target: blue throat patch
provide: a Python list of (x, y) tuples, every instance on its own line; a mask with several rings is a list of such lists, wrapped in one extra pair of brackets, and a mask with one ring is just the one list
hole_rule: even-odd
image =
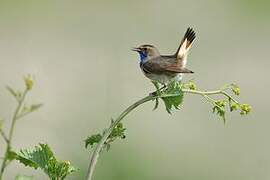
[(145, 61), (147, 57), (143, 52), (139, 52), (140, 56), (141, 63), (142, 62), (144, 62)]

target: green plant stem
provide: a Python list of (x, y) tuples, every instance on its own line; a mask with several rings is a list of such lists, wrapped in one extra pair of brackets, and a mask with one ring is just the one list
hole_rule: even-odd
[(233, 97), (223, 90), (206, 91), (202, 91), (187, 89), (183, 89), (181, 90), (185, 93), (195, 94), (203, 96), (205, 98), (210, 102), (215, 103), (215, 100), (209, 97), (209, 95), (216, 95), (220, 94), (223, 95), (227, 97), (236, 103), (238, 104), (240, 103), (233, 98)]
[(7, 165), (8, 155), (11, 148), (11, 144), (13, 136), (13, 134), (17, 118), (18, 115), (20, 111), (23, 104), (23, 102), (28, 91), (28, 89), (25, 89), (25, 90), (22, 95), (20, 99), (18, 100), (18, 104), (12, 118), (11, 126), (8, 137), (7, 136), (7, 141), (6, 141), (7, 143), (5, 152), (3, 161), (1, 165), (0, 176), (0, 180), (2, 180), (2, 177), (5, 169)]
[(144, 98), (141, 99), (130, 106), (124, 111), (120, 114), (118, 118), (114, 121), (108, 129), (107, 128), (104, 134), (103, 134), (102, 138), (95, 148), (93, 152), (91, 157), (86, 179), (89, 180), (91, 180), (99, 155), (102, 149), (104, 144), (114, 128), (122, 119), (134, 109), (138, 106), (144, 103), (155, 99), (157, 97), (149, 95)]
[(2, 129), (0, 129), (0, 133), (3, 138), (4, 139), (7, 144), (9, 140), (8, 139), (6, 135)]
[[(91, 180), (92, 178), (99, 155), (102, 150), (107, 139), (110, 135), (112, 131), (122, 119), (134, 109), (140, 105), (149, 101), (154, 100), (158, 98), (174, 96), (178, 96), (178, 94), (167, 94), (161, 95), (163, 94), (155, 96), (151, 95), (150, 95), (143, 98), (136, 102), (130, 106), (120, 114), (118, 118), (114, 121), (108, 129), (106, 129), (101, 139), (95, 148), (91, 156), (90, 162), (87, 173), (86, 180)], [(223, 90), (207, 91), (202, 91), (187, 89), (182, 89), (183, 92), (186, 93), (201, 95), (209, 101), (213, 103), (216, 101), (209, 97), (209, 95), (213, 95), (220, 94), (227, 96), (227, 97), (232, 99), (233, 101), (237, 103), (237, 101), (235, 100), (228, 94)]]

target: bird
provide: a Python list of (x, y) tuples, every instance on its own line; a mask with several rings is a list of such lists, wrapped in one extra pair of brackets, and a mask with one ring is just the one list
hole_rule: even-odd
[(195, 31), (189, 27), (186, 31), (176, 52), (172, 55), (161, 55), (156, 47), (152, 45), (148, 44), (144, 44), (134, 48), (131, 50), (138, 52), (140, 57), (140, 68), (145, 76), (154, 82), (157, 82), (165, 86), (172, 81), (181, 81), (183, 74), (190, 73), (194, 73), (194, 72), (186, 68), (187, 60), (187, 56), (190, 49), (196, 36)]

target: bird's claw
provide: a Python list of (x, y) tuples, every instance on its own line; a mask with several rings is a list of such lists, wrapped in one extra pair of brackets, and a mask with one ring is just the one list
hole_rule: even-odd
[(158, 96), (158, 92), (156, 91), (149, 93), (149, 96), (154, 96), (152, 97)]

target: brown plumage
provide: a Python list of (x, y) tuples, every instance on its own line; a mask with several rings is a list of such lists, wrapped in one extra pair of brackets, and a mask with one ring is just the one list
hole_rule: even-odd
[(192, 28), (188, 28), (175, 54), (166, 56), (164, 55), (160, 55), (159, 51), (152, 45), (142, 45), (137, 48), (132, 49), (140, 53), (141, 59), (140, 66), (142, 70), (147, 77), (152, 80), (158, 81), (163, 84), (164, 84), (173, 79), (176, 77), (178, 77), (183, 73), (192, 73), (194, 72), (186, 68), (187, 56), (188, 53), (195, 38), (195, 33)]

